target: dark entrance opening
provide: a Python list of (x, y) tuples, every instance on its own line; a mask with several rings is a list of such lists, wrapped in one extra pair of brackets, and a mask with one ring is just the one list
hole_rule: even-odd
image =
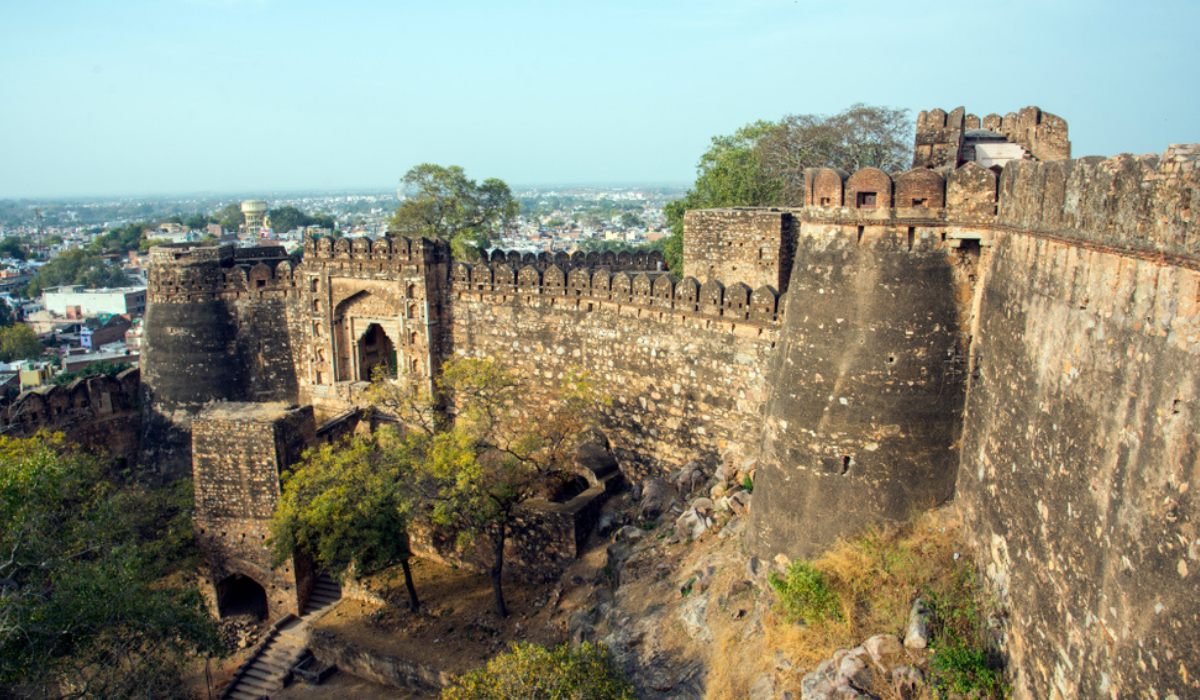
[(397, 364), (395, 347), (392, 341), (378, 324), (371, 323), (358, 342), (359, 362), (359, 380), (370, 381), (376, 367), (382, 367), (385, 375), (389, 377), (395, 377)]
[(266, 618), (268, 613), (268, 605), (267, 598), (264, 588), (251, 578), (240, 574), (233, 574), (217, 584), (218, 606), (220, 617), (224, 618), (233, 615), (252, 615), (261, 620)]

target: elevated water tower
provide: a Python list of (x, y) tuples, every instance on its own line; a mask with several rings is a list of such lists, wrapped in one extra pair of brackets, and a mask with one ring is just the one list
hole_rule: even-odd
[(241, 211), (243, 214), (245, 222), (245, 232), (247, 236), (257, 236), (263, 225), (268, 208), (267, 202), (262, 200), (246, 200), (241, 203)]

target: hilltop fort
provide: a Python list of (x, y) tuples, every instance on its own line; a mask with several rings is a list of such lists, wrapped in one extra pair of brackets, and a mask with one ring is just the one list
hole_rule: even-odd
[[(1200, 635), (1195, 576), (1200, 574), (1200, 511), (1190, 489), (1200, 477), (1200, 148), (1173, 145), (1161, 156), (1071, 159), (1066, 121), (1032, 107), (1002, 117), (932, 110), (918, 117), (913, 168), (906, 172), (809, 170), (802, 203), (792, 208), (704, 210), (687, 213), (683, 270), (668, 270), (658, 254), (524, 254), (492, 250), (473, 263), (452, 260), (445, 242), (394, 237), (308, 240), (301, 263), (273, 247), (174, 245), (152, 249), (141, 384), (144, 461), (172, 474), (195, 473), (202, 542), (223, 556), (213, 578), (218, 592), (247, 578), (268, 589), (272, 611), (300, 609), (313, 584), (302, 564), (272, 571), (261, 540), (278, 490), (278, 473), (306, 444), (353, 418), (376, 366), (396, 368), (397, 381), (428, 386), (451, 356), (496, 356), (549, 387), (572, 367), (587, 367), (614, 401), (604, 421), (627, 478), (637, 482), (691, 461), (758, 460), (748, 548), (760, 557), (811, 555), (846, 535), (952, 501), (961, 510), (991, 589), (1010, 611), (1006, 644), (1017, 686), (1033, 696), (1094, 697), (1138, 692), (1160, 697), (1194, 686)], [(213, 401), (260, 404), (254, 407), (212, 409)]]

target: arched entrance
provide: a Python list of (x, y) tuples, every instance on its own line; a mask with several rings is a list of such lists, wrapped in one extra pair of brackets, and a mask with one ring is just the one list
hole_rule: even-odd
[(358, 341), (357, 345), (359, 374), (358, 379), (362, 381), (370, 381), (376, 367), (383, 367), (385, 375), (389, 377), (396, 377), (397, 362), (396, 349), (393, 343), (381, 326), (375, 323), (371, 323)]
[(239, 574), (231, 574), (216, 585), (219, 615), (223, 618), (233, 615), (254, 615), (258, 620), (266, 619), (268, 612), (268, 603), (265, 589), (252, 578)]

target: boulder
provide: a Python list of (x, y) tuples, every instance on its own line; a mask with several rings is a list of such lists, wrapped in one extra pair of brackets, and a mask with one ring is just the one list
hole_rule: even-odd
[(913, 649), (926, 649), (929, 639), (929, 632), (930, 610), (923, 600), (919, 598), (913, 603), (910, 613), (903, 646)]
[(639, 512), (639, 518), (643, 520), (652, 520), (656, 519), (669, 508), (674, 495), (670, 486), (663, 479), (652, 478), (643, 483)]

